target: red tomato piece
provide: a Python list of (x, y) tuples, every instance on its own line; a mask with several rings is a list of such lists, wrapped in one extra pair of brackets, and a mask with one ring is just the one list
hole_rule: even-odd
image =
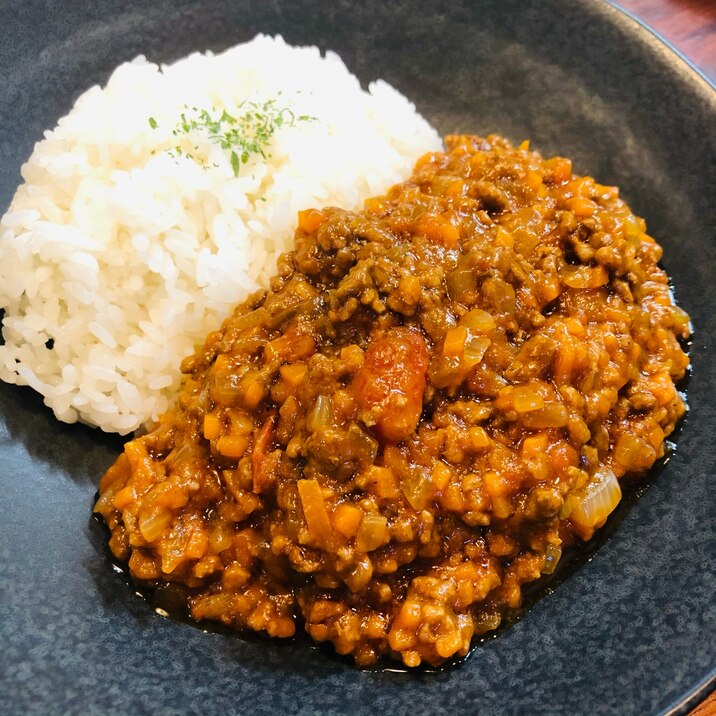
[(398, 443), (405, 439), (415, 430), (420, 418), (429, 357), (425, 340), (417, 331), (403, 327), (389, 329), (383, 336), (372, 341), (365, 354), (363, 363), (352, 383), (352, 391), (366, 422), (374, 424), (379, 437), (388, 442)]

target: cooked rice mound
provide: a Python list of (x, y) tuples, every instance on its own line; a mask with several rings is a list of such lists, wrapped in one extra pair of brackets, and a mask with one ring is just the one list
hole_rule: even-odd
[[(437, 134), (402, 95), (380, 79), (364, 91), (336, 54), (289, 46), (279, 37), (260, 36), (220, 54), (196, 54), (161, 68), (142, 57), (117, 68), (104, 88), (94, 86), (80, 97), (70, 113), (38, 144), (22, 171), (23, 181), (0, 225), (0, 307), (5, 310), (0, 351), (0, 379), (38, 390), (61, 421), (80, 421), (125, 434), (165, 413), (180, 385), (179, 363), (230, 313), (233, 306), (256, 289), (267, 286), (279, 255), (290, 248), (298, 210), (307, 206), (336, 205), (351, 209), (405, 177), (420, 154), (441, 147)], [(264, 157), (252, 153), (236, 175), (229, 152), (203, 132), (175, 133), (181, 114), (197, 109), (240, 116), (242, 103), (272, 101), (309, 120), (287, 124), (274, 134)]]

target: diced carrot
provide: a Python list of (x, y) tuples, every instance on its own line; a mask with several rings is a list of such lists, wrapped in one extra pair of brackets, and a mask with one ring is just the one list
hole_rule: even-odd
[(434, 466), (431, 475), (433, 484), (437, 490), (443, 490), (449, 482), (452, 476), (452, 471), (446, 464), (439, 460)]
[(398, 284), (398, 289), (403, 299), (408, 303), (412, 305), (417, 304), (420, 298), (422, 290), (420, 280), (417, 276), (411, 275), (401, 277), (401, 278)]
[(116, 508), (121, 511), (135, 500), (134, 490), (132, 485), (128, 485), (117, 492), (114, 496), (113, 503)]
[(450, 483), (443, 490), (440, 502), (444, 509), (458, 513), (464, 511), (464, 498), (460, 484)]
[(491, 442), (490, 438), (484, 428), (476, 426), (468, 429), (468, 433), (471, 447), (475, 450), (483, 450), (490, 446)]
[(676, 395), (676, 390), (673, 382), (668, 373), (662, 372), (649, 377), (649, 386), (652, 393), (661, 405), (667, 405)]
[(513, 234), (508, 231), (501, 226), (498, 226), (495, 239), (495, 243), (504, 248), (511, 249), (514, 247), (514, 238)]
[(281, 377), (290, 387), (295, 388), (299, 386), (304, 381), (307, 371), (307, 367), (305, 363), (298, 362), (296, 363), (286, 364), (281, 366), (279, 370)]
[(429, 152), (422, 155), (417, 161), (415, 165), (415, 170), (416, 172), (423, 167), (433, 163), (441, 156), (440, 153), (434, 152)]
[(574, 317), (567, 317), (563, 319), (563, 321), (565, 326), (570, 334), (575, 336), (583, 334), (585, 331), (584, 325), (582, 323), (578, 318)]
[(565, 267), (561, 272), (562, 279), (568, 287), (578, 289), (591, 289), (600, 287), (609, 282), (609, 274), (603, 265), (591, 266), (570, 267)]
[(582, 176), (580, 177), (576, 177), (570, 182), (570, 186), (575, 196), (579, 196), (586, 197), (590, 194), (595, 182), (593, 178), (588, 176)]
[(592, 216), (595, 212), (597, 207), (595, 203), (592, 201), (583, 197), (574, 197), (566, 202), (566, 206), (573, 214), (579, 218), (586, 218)]
[(528, 437), (523, 440), (521, 449), (522, 457), (526, 459), (534, 459), (545, 453), (548, 443), (548, 437), (547, 433), (537, 433)]
[(339, 420), (343, 420), (354, 414), (355, 404), (355, 398), (348, 389), (338, 389), (333, 396), (333, 410), (334, 414)]
[(601, 198), (606, 199), (615, 198), (619, 196), (619, 188), (615, 186), (611, 186), (595, 183), (595, 190), (600, 194)]
[(363, 360), (363, 352), (359, 346), (354, 344), (342, 347), (340, 353), (340, 357), (342, 361), (353, 364), (357, 366), (361, 364)]
[(199, 559), (205, 555), (209, 547), (208, 538), (206, 532), (202, 529), (195, 528), (191, 533), (185, 548), (185, 555), (191, 559)]
[(429, 214), (422, 214), (416, 222), (416, 231), (423, 234), (432, 241), (443, 244), (448, 247), (455, 247), (459, 244), (460, 233), (459, 228), (455, 226), (442, 216), (437, 216)]
[(549, 303), (559, 296), (561, 292), (561, 287), (559, 281), (553, 278), (544, 277), (546, 278), (538, 285), (538, 290), (541, 300), (545, 303)]
[(203, 426), (203, 431), (204, 437), (208, 440), (214, 440), (220, 436), (222, 429), (222, 423), (216, 413), (208, 413), (204, 415)]
[(570, 179), (572, 170), (572, 164), (569, 159), (561, 157), (555, 157), (546, 161), (551, 170), (551, 175), (552, 181), (558, 184), (562, 184)]
[(365, 200), (364, 205), (366, 211), (374, 215), (379, 216), (384, 214), (388, 210), (388, 205), (384, 201), (376, 197), (372, 197)]
[(226, 435), (219, 438), (216, 443), (216, 448), (219, 453), (225, 457), (237, 459), (243, 456), (249, 444), (249, 437), (245, 435)]
[(533, 191), (537, 191), (543, 184), (542, 177), (540, 173), (536, 171), (531, 170), (528, 171), (525, 179), (527, 184)]
[(315, 341), (312, 336), (305, 334), (297, 334), (292, 331), (266, 344), (264, 348), (264, 360), (267, 362), (278, 360), (286, 362), (294, 362), (311, 356), (315, 351)]
[(219, 354), (216, 358), (214, 362), (213, 368), (214, 372), (219, 372), (223, 373), (230, 369), (230, 362), (229, 357), (225, 354)]
[(237, 434), (248, 434), (253, 432), (254, 426), (253, 421), (246, 412), (233, 410), (229, 414), (231, 425), (231, 432)]
[(467, 328), (464, 326), (456, 326), (448, 329), (445, 336), (442, 353), (447, 356), (460, 356), (463, 352), (467, 336)]
[(487, 471), (483, 477), (485, 488), (491, 499), (492, 499), (504, 496), (509, 492), (509, 483), (505, 480), (503, 476), (496, 472), (492, 471)]
[(665, 433), (663, 429), (657, 424), (650, 432), (648, 436), (649, 442), (655, 450), (659, 450), (665, 437)]
[(483, 151), (476, 151), (470, 159), (469, 162), (470, 168), (476, 172), (480, 171), (488, 156), (487, 152)]
[(414, 629), (420, 624), (422, 617), (422, 611), (420, 602), (411, 600), (406, 600), (403, 605), (394, 622), (394, 626), (400, 629)]
[(390, 468), (372, 465), (368, 467), (359, 477), (360, 485), (373, 492), (379, 497), (385, 499), (396, 499), (400, 494), (394, 474)]
[(309, 234), (314, 232), (324, 223), (326, 219), (321, 211), (314, 209), (309, 209), (298, 212), (298, 228)]
[(257, 407), (266, 394), (266, 387), (259, 378), (252, 376), (241, 381), (241, 388), (242, 400), (247, 409), (253, 409)]
[(256, 494), (260, 493), (269, 483), (263, 463), (270, 444), (272, 440), (274, 427), (277, 415), (275, 408), (267, 417), (264, 423), (255, 436), (254, 445), (251, 457), (252, 462), (253, 490)]
[(457, 628), (455, 630), (443, 636), (439, 637), (435, 643), (435, 649), (439, 656), (443, 658), (448, 658), (457, 652), (462, 645), (462, 637), (461, 633)]
[(445, 190), (445, 195), (447, 196), (454, 197), (462, 195), (464, 192), (465, 187), (465, 183), (463, 179), (458, 179), (453, 181), (449, 184)]
[(315, 541), (324, 546), (330, 544), (332, 533), (332, 529), (325, 503), (319, 483), (314, 479), (303, 479), (297, 481), (297, 487), (304, 515), (311, 535)]
[(333, 512), (333, 522), (335, 529), (348, 538), (355, 537), (358, 531), (363, 514), (362, 510), (352, 504), (346, 503), (341, 503)]

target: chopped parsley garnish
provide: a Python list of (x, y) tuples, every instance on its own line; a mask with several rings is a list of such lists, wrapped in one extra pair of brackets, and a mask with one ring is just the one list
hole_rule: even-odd
[[(260, 103), (245, 101), (238, 107), (242, 112), (235, 116), (224, 110), (219, 114), (215, 109), (211, 112), (193, 107), (181, 113), (179, 121), (173, 131), (175, 137), (197, 133), (205, 134), (210, 141), (229, 152), (231, 166), (235, 176), (239, 175), (241, 165), (246, 164), (252, 155), (259, 155), (264, 159), (268, 158), (265, 151), (276, 131), (283, 127), (293, 127), (297, 122), (317, 120), (309, 115), (296, 115), (289, 107), (279, 107), (275, 99)], [(181, 156), (193, 157), (178, 145), (169, 153), (176, 157)], [(149, 123), (152, 128), (158, 127), (155, 119), (150, 116)]]

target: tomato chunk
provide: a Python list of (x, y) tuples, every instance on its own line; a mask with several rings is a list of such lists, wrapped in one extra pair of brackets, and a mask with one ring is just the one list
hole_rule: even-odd
[(366, 352), (363, 363), (352, 383), (352, 392), (366, 424), (374, 425), (378, 434), (384, 441), (396, 443), (406, 439), (415, 429), (421, 416), (423, 394), (426, 382), (426, 375), (429, 359), (425, 340), (417, 331), (402, 327), (389, 329), (383, 336), (372, 341)]

